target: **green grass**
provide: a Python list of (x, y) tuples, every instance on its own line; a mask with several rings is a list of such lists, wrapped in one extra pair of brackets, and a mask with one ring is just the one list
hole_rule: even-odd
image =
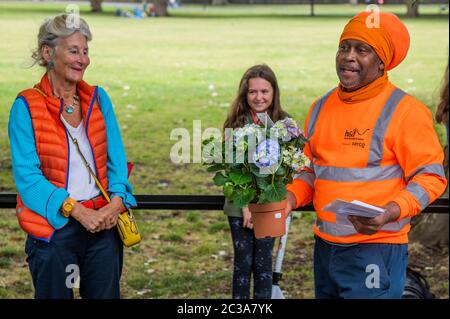
[[(334, 57), (340, 32), (350, 16), (362, 10), (365, 6), (316, 6), (317, 17), (309, 17), (309, 6), (287, 6), (233, 6), (217, 7), (187, 6), (171, 11), (172, 18), (135, 20), (113, 17), (111, 7), (103, 14), (89, 14), (87, 6), (82, 7), (82, 15), (90, 25), (94, 38), (90, 45), (91, 64), (85, 76), (85, 81), (105, 87), (113, 102), (129, 159), (136, 164), (130, 180), (137, 194), (220, 194), (220, 190), (212, 184), (212, 176), (199, 164), (174, 165), (170, 160), (170, 149), (176, 141), (169, 138), (172, 129), (185, 126), (192, 134), (192, 120), (202, 120), (202, 128), (221, 127), (243, 72), (254, 63), (268, 63), (277, 74), (283, 108), (303, 123), (310, 103), (338, 83), (334, 68)], [(139, 246), (126, 250), (122, 285), (124, 298), (209, 298), (230, 297), (232, 266), (232, 247), (227, 221), (222, 212), (192, 212), (136, 211), (144, 240)], [(30, 52), (35, 47), (38, 28), (45, 17), (64, 11), (64, 4), (0, 3), (0, 30), (8, 30), (1, 33), (0, 51), (0, 191), (14, 191), (7, 131), (9, 109), (17, 93), (37, 82), (43, 72), (39, 67), (30, 68)], [(418, 19), (404, 19), (411, 33), (411, 49), (405, 62), (389, 74), (393, 83), (413, 94), (434, 110), (448, 54), (448, 16), (438, 16), (438, 6), (421, 6), (421, 12), (426, 15)], [(24, 235), (18, 226), (13, 210), (0, 210), (0, 232), (5, 235), (0, 238), (0, 298), (15, 298), (32, 297), (33, 290), (23, 251)], [(297, 215), (292, 225), (284, 267), (283, 287), (291, 298), (312, 298), (312, 233), (313, 213)], [(405, 14), (405, 6), (383, 6), (385, 10)], [(443, 136), (443, 127), (437, 126), (438, 133)]]

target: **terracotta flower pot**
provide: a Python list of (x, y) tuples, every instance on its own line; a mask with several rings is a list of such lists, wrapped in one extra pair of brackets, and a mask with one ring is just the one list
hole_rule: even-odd
[(285, 210), (286, 204), (286, 200), (282, 200), (284, 201), (279, 202), (264, 204), (249, 204), (249, 210), (251, 211), (255, 235), (256, 238), (275, 237), (279, 237), (285, 235), (285, 225), (286, 215)]

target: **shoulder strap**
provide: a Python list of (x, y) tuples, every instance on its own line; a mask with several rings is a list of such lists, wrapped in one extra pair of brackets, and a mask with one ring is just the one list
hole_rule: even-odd
[(66, 127), (66, 130), (69, 136), (73, 143), (76, 147), (77, 151), (82, 159), (88, 171), (93, 178), (96, 184), (107, 201), (110, 202), (110, 200), (109, 196), (102, 186), (100, 182), (94, 173), (88, 162), (81, 151), (77, 139), (73, 138), (73, 137), (68, 129)]

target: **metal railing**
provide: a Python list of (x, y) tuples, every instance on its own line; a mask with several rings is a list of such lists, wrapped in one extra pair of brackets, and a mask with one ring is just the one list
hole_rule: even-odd
[[(138, 205), (136, 209), (143, 210), (208, 210), (223, 210), (224, 200), (225, 200), (224, 196), (204, 195), (135, 195)], [(422, 213), (432, 213), (449, 214), (449, 197), (442, 197), (439, 198), (425, 209)], [(15, 208), (16, 204), (16, 194), (12, 193), (0, 193), (0, 208)], [(308, 205), (296, 209), (299, 211), (314, 211), (313, 205)]]

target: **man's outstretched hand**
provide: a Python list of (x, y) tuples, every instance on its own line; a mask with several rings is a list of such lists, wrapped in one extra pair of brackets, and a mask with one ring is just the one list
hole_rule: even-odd
[(377, 216), (373, 218), (362, 217), (358, 216), (348, 216), (349, 221), (353, 224), (357, 232), (363, 234), (368, 235), (372, 235), (379, 231), (385, 224), (396, 220), (400, 215), (400, 207), (394, 202), (390, 202), (386, 206), (382, 207), (386, 210), (386, 212)]

